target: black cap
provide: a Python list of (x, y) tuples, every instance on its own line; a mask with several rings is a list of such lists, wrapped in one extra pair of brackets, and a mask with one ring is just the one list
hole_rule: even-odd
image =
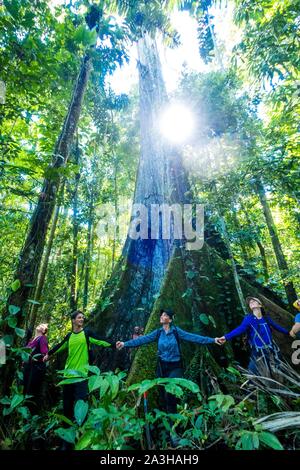
[(168, 318), (173, 319), (174, 315), (174, 312), (172, 310), (168, 309), (162, 309), (164, 308), (160, 309), (160, 315), (164, 313), (165, 313), (170, 317)]

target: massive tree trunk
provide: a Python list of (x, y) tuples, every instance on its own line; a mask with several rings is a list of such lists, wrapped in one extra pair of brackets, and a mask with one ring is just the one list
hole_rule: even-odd
[(257, 190), (259, 197), (263, 210), (266, 222), (268, 228), (276, 258), (277, 262), (283, 281), (286, 294), (290, 308), (294, 309), (293, 308), (293, 303), (297, 297), (297, 295), (293, 283), (290, 281), (285, 283), (285, 279), (289, 272), (288, 266), (278, 235), (276, 227), (274, 221), (267, 199), (264, 187), (261, 181), (257, 180), (256, 184)]
[[(138, 56), (140, 112), (141, 154), (138, 168), (134, 200), (134, 204), (142, 204), (149, 216), (151, 205), (156, 204), (186, 203), (186, 193), (188, 189), (188, 184), (181, 160), (181, 155), (163, 141), (159, 128), (159, 117), (167, 99), (156, 42), (147, 33), (138, 43)], [(114, 272), (109, 284), (112, 306), (107, 308), (102, 312), (96, 309), (91, 322), (98, 330), (107, 335), (117, 338), (126, 338), (130, 336), (135, 325), (145, 325), (155, 298), (159, 291), (174, 245), (172, 237), (168, 239), (151, 239), (151, 221), (148, 217), (148, 239), (139, 238), (135, 240), (128, 236), (126, 241), (121, 259)], [(102, 357), (102, 366), (111, 364), (111, 359), (106, 360)]]

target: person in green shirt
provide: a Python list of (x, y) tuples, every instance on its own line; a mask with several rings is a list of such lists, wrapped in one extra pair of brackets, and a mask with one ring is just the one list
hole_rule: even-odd
[[(57, 353), (67, 350), (67, 357), (64, 370), (64, 378), (84, 377), (88, 377), (88, 371), (87, 366), (92, 362), (91, 357), (91, 343), (103, 347), (115, 347), (114, 342), (100, 337), (88, 329), (83, 327), (85, 319), (84, 314), (78, 310), (71, 314), (72, 328), (72, 332), (68, 333), (62, 341), (51, 349), (48, 354), (44, 357), (43, 361), (48, 361), (50, 357)], [(77, 401), (87, 399), (88, 393), (88, 381), (85, 380), (71, 384), (67, 384), (63, 386), (63, 407), (65, 416), (72, 420), (74, 416), (74, 407)]]

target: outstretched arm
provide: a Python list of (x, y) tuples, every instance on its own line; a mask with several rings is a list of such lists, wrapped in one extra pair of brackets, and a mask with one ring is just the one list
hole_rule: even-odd
[(97, 334), (92, 331), (88, 330), (88, 334), (90, 343), (94, 344), (98, 346), (107, 347), (115, 347), (115, 343), (112, 341), (101, 336)]
[(224, 335), (225, 340), (230, 340), (235, 337), (239, 336), (244, 333), (245, 333), (247, 329), (249, 324), (249, 320), (248, 317), (245, 317), (240, 325), (236, 328), (230, 332)]
[(296, 321), (291, 330), (289, 334), (294, 338), (296, 337), (297, 333), (299, 333), (300, 331), (300, 314), (298, 315), (299, 317), (299, 321)]
[(187, 332), (178, 327), (176, 327), (177, 329), (179, 338), (186, 341), (194, 343), (203, 344), (212, 344), (216, 342), (215, 338), (209, 337)]
[(158, 330), (157, 329), (152, 332), (146, 335), (138, 337), (138, 338), (124, 342), (124, 347), (126, 348), (137, 347), (148, 344), (154, 342), (157, 338), (158, 334)]
[(54, 354), (59, 353), (67, 349), (68, 345), (68, 340), (70, 335), (68, 334), (67, 334), (64, 339), (50, 350), (48, 354), (50, 356)]
[(70, 334), (67, 334), (63, 340), (55, 346), (44, 356), (43, 361), (45, 362), (49, 360), (49, 357), (53, 355), (54, 354), (59, 353), (67, 349), (68, 347), (68, 341)]
[(289, 335), (289, 333), (287, 329), (283, 327), (282, 327), (275, 322), (274, 322), (270, 316), (269, 316), (265, 318), (267, 319), (267, 321), (272, 328), (286, 335)]

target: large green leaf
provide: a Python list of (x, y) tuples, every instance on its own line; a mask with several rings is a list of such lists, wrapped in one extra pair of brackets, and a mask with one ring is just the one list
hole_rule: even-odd
[(77, 443), (75, 447), (75, 450), (83, 450), (87, 448), (90, 444), (95, 434), (94, 431), (89, 430), (91, 431), (84, 432), (84, 433), (81, 437)]
[(77, 29), (74, 34), (74, 39), (77, 43), (81, 43), (85, 46), (91, 46), (96, 44), (97, 38), (97, 33), (96, 29), (90, 30), (84, 25), (80, 25)]
[(94, 376), (89, 377), (88, 384), (90, 393), (100, 388), (104, 379), (102, 378), (104, 377), (94, 375)]
[(76, 435), (76, 432), (74, 427), (70, 427), (72, 428), (58, 428), (55, 432), (60, 438), (70, 443), (74, 444)]
[(199, 316), (201, 322), (206, 325), (210, 324), (209, 323), (209, 319), (207, 315), (203, 313)]
[(26, 333), (24, 329), (16, 328), (15, 327), (15, 332), (20, 338), (24, 338)]
[(273, 434), (268, 432), (262, 431), (264, 432), (259, 433), (259, 440), (265, 445), (275, 450), (284, 450), (284, 449), (277, 437)]
[(15, 292), (21, 287), (21, 283), (19, 279), (17, 279), (14, 281), (13, 282), (10, 287), (11, 287), (12, 291)]
[(81, 400), (78, 400), (76, 403), (74, 410), (74, 413), (76, 421), (79, 424), (77, 425), (82, 425), (86, 417), (88, 410), (88, 405), (85, 401)]
[(8, 309), (10, 314), (13, 315), (15, 315), (22, 309), (18, 306), (12, 305), (9, 305)]
[(9, 317), (7, 323), (8, 321), (8, 325), (12, 328), (15, 328), (17, 324), (17, 318), (13, 317)]
[(16, 408), (18, 405), (24, 401), (24, 397), (23, 395), (15, 394), (12, 399), (11, 401), (11, 405), (10, 405), (12, 409)]

